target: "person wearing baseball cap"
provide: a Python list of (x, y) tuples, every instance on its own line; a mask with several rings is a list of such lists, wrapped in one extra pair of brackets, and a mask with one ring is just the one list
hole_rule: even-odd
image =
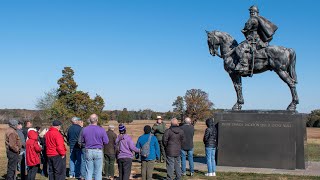
[(46, 152), (48, 157), (49, 171), (49, 179), (55, 179), (64, 180), (66, 175), (66, 157), (65, 159), (66, 152), (66, 148), (64, 143), (64, 139), (60, 131), (62, 123), (58, 120), (53, 120), (52, 125), (49, 129), (45, 136), (46, 146)]
[(162, 163), (166, 161), (166, 156), (164, 146), (162, 140), (164, 133), (166, 129), (166, 125), (163, 121), (162, 117), (161, 116), (157, 116), (156, 122), (153, 126), (152, 128), (152, 132), (155, 136), (157, 139), (160, 146), (160, 157), (159, 161)]

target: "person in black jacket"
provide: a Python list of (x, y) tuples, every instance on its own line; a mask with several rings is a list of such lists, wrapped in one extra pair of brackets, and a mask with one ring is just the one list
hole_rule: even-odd
[(70, 168), (69, 173), (69, 177), (72, 178), (79, 178), (81, 174), (81, 149), (78, 143), (79, 136), (82, 129), (82, 128), (79, 124), (80, 121), (82, 121), (81, 119), (77, 117), (73, 117), (71, 120), (72, 124), (68, 129), (67, 136), (68, 145), (70, 146), (70, 157), (69, 166)]
[[(166, 158), (167, 180), (174, 180), (172, 179), (180, 180), (181, 178), (180, 155), (181, 151), (181, 147), (184, 142), (184, 133), (182, 129), (179, 126), (178, 120), (174, 117), (171, 121), (171, 127), (165, 131), (163, 138), (163, 143), (165, 148), (166, 156)], [(174, 178), (174, 169), (176, 177)]]
[(206, 157), (207, 161), (208, 173), (205, 174), (205, 176), (216, 176), (216, 172), (215, 153), (217, 145), (217, 131), (214, 125), (214, 121), (213, 118), (210, 118), (206, 120), (206, 122), (207, 128), (206, 128), (204, 136), (203, 141), (205, 145), (205, 149)]
[(190, 176), (192, 176), (194, 175), (194, 171), (193, 152), (193, 148), (194, 126), (190, 123), (192, 123), (190, 118), (188, 116), (186, 119), (185, 117), (184, 124), (180, 127), (184, 132), (184, 137), (185, 141), (184, 142), (182, 145), (181, 153), (181, 157), (182, 175), (185, 176), (186, 174), (186, 154), (188, 157), (190, 172)]

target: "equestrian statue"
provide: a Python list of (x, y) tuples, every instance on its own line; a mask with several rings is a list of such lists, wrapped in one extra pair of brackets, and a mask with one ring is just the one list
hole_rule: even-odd
[(259, 10), (257, 6), (251, 6), (249, 9), (250, 13), (250, 17), (242, 31), (246, 39), (239, 44), (232, 36), (225, 32), (217, 31), (207, 32), (209, 51), (212, 56), (216, 55), (224, 60), (224, 68), (229, 74), (233, 82), (237, 97), (237, 101), (232, 109), (235, 110), (241, 110), (244, 101), (242, 93), (242, 77), (252, 77), (253, 74), (261, 73), (268, 70), (273, 71), (289, 86), (292, 96), (292, 100), (286, 110), (292, 111), (296, 111), (296, 105), (299, 104), (299, 101), (296, 89), (297, 77), (295, 69), (296, 59), (296, 55), (293, 49), (280, 46), (269, 45), (269, 43), (272, 39), (274, 34), (278, 27), (265, 18), (259, 15)]

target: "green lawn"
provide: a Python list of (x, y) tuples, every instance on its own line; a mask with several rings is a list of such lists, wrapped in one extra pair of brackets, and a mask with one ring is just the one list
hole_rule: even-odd
[(320, 161), (320, 144), (312, 143), (308, 143), (307, 148), (308, 161)]
[[(205, 172), (199, 171), (195, 171), (195, 173), (193, 177), (188, 176), (184, 176), (182, 180), (195, 179), (217, 179), (222, 180), (220, 179), (227, 180), (320, 180), (320, 177), (304, 176), (281, 175), (277, 174), (266, 174), (246, 173), (225, 172), (217, 172), (217, 176), (215, 177), (208, 177), (204, 176)], [(156, 179), (162, 179), (166, 177), (166, 175), (165, 164), (156, 164), (153, 178)]]

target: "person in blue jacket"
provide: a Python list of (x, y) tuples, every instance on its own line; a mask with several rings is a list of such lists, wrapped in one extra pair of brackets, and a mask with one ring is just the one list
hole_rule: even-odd
[(160, 159), (160, 150), (158, 141), (156, 137), (151, 134), (151, 127), (148, 125), (147, 124), (144, 128), (144, 133), (143, 135), (139, 137), (137, 142), (136, 147), (142, 150), (143, 146), (148, 142), (150, 136), (151, 136), (150, 140), (149, 153), (147, 157), (141, 155), (141, 168), (142, 180), (152, 180), (152, 174), (154, 169), (155, 161)]

